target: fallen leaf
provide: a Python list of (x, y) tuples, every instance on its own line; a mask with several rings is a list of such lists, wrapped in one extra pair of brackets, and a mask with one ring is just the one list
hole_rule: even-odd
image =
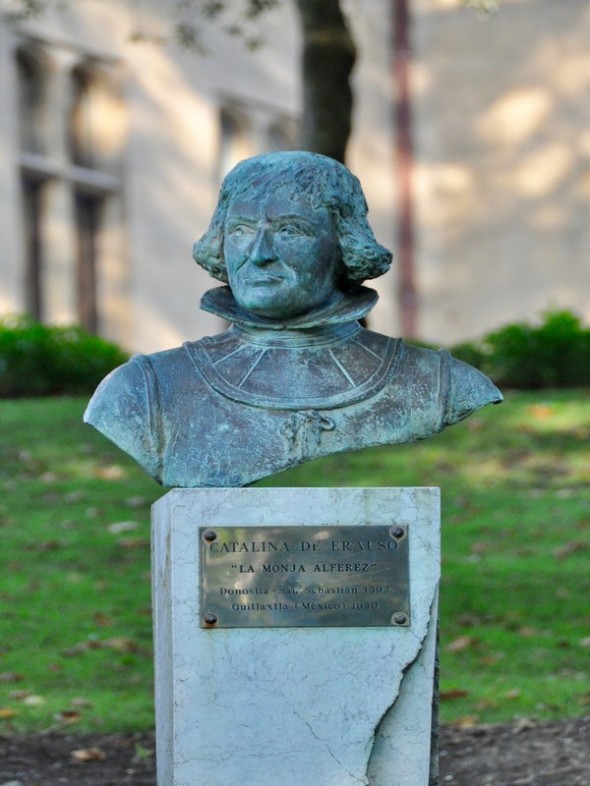
[(511, 700), (519, 698), (522, 694), (522, 693), (521, 689), (517, 688), (508, 691), (504, 694), (505, 698)]
[(471, 728), (477, 725), (479, 719), (479, 715), (467, 715), (452, 721), (451, 725), (457, 728)]
[(77, 722), (80, 718), (80, 713), (74, 710), (64, 710), (53, 715), (55, 720), (61, 723), (68, 724), (72, 724)]
[(96, 624), (102, 627), (107, 627), (112, 625), (112, 619), (102, 612), (96, 612), (92, 618), (95, 623)]
[(64, 495), (64, 501), (72, 503), (78, 502), (82, 500), (87, 496), (85, 492), (81, 491), (73, 491), (75, 492), (70, 492)]
[(21, 701), (31, 695), (31, 692), (27, 690), (16, 690), (8, 692), (8, 698), (16, 700), (21, 700)]
[(63, 649), (60, 653), (64, 656), (69, 657), (91, 650), (97, 650), (102, 648), (102, 643), (94, 639), (90, 639), (78, 643), (69, 648)]
[(536, 405), (531, 405), (526, 409), (532, 417), (539, 420), (545, 420), (551, 417), (553, 413), (551, 405), (546, 404), (534, 404)]
[(462, 689), (455, 688), (440, 692), (440, 701), (452, 700), (467, 697), (470, 692)]
[(67, 582), (75, 585), (80, 584), (84, 581), (86, 577), (82, 574), (77, 572), (71, 572), (65, 575), (65, 579)]
[(588, 548), (588, 544), (582, 541), (571, 541), (558, 548), (553, 551), (554, 558), (561, 560), (569, 556), (574, 553)]
[(0, 675), (0, 683), (8, 683), (19, 682), (24, 679), (24, 675), (20, 673), (14, 672), (2, 672)]
[(492, 665), (499, 662), (505, 658), (505, 653), (499, 652), (500, 653), (495, 653), (481, 657), (478, 661), (481, 665)]
[(523, 731), (531, 729), (535, 727), (535, 723), (531, 719), (527, 718), (518, 718), (515, 722), (513, 728), (514, 733), (519, 733)]
[(69, 702), (73, 708), (92, 708), (93, 706), (91, 701), (83, 697), (75, 697)]
[(118, 540), (118, 545), (122, 548), (130, 550), (140, 548), (148, 548), (150, 544), (148, 539), (143, 537), (136, 537), (134, 538), (126, 538)]
[(116, 464), (96, 469), (96, 474), (100, 479), (107, 480), (119, 480), (126, 476), (125, 470), (120, 466)]
[(476, 703), (475, 707), (478, 711), (482, 711), (493, 708), (497, 707), (497, 703), (492, 700), (485, 698)]
[(131, 497), (125, 500), (125, 504), (132, 509), (136, 509), (148, 506), (150, 501), (144, 497), (137, 496), (135, 497)]
[(581, 644), (579, 645), (586, 648), (590, 647), (590, 637), (586, 637), (582, 639), (581, 639), (579, 643)]
[(139, 526), (138, 522), (132, 521), (123, 521), (117, 522), (108, 525), (107, 530), (112, 533), (115, 534), (136, 530)]
[(45, 703), (45, 699), (42, 696), (33, 694), (26, 697), (22, 700), (24, 705), (33, 707), (42, 705)]
[(77, 749), (71, 752), (71, 756), (75, 761), (83, 763), (94, 761), (101, 761), (106, 759), (106, 753), (98, 747)]
[(91, 650), (112, 649), (121, 652), (127, 653), (138, 652), (140, 649), (139, 645), (132, 638), (115, 636), (110, 638), (101, 640), (93, 638), (80, 642), (69, 648), (62, 650), (60, 654), (70, 657)]
[(469, 648), (473, 646), (477, 641), (474, 637), (465, 635), (466, 636), (461, 636), (447, 644), (445, 648), (446, 652), (459, 652)]
[(136, 642), (130, 638), (122, 637), (113, 637), (103, 641), (102, 646), (122, 652), (130, 653), (131, 652), (137, 652), (139, 648)]
[(528, 626), (524, 626), (518, 629), (518, 634), (526, 638), (534, 637), (540, 635), (540, 631)]
[(9, 719), (14, 717), (18, 715), (18, 711), (10, 708), (0, 708), (0, 719)]
[(50, 540), (34, 543), (27, 547), (27, 550), (32, 551), (44, 552), (53, 551), (57, 550), (61, 548), (61, 543), (56, 540)]

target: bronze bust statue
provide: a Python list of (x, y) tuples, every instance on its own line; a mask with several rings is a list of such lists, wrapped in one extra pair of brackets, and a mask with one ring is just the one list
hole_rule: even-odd
[(165, 486), (198, 487), (243, 486), (310, 459), (374, 445), (411, 442), (431, 436), (483, 406), (503, 400), (500, 392), (485, 374), (451, 357), (446, 350), (434, 351), (407, 345), (401, 341), (362, 328), (358, 321), (374, 307), (378, 295), (361, 283), (388, 270), (392, 254), (376, 242), (367, 220), (367, 206), (358, 180), (339, 162), (310, 152), (277, 152), (240, 162), (223, 182), (219, 202), (208, 231), (194, 246), (194, 260), (227, 285), (206, 292), (200, 306), (227, 319), (232, 325), (226, 332), (149, 356), (137, 355), (109, 375), (100, 385), (87, 407), (85, 419), (140, 463), (150, 475)]

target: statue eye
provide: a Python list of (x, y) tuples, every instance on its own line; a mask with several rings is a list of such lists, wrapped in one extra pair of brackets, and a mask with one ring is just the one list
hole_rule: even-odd
[(287, 223), (279, 226), (278, 230), (278, 234), (285, 236), (300, 236), (306, 234), (303, 227), (297, 224), (293, 223)]
[(247, 237), (252, 235), (254, 231), (252, 228), (247, 225), (243, 224), (237, 224), (230, 227), (229, 232), (233, 237), (240, 238)]

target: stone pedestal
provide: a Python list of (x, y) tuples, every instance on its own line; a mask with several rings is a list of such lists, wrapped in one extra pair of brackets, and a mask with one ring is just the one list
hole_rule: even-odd
[[(427, 786), (429, 777), (432, 691), (436, 642), (440, 520), (438, 489), (410, 488), (330, 489), (313, 488), (255, 489), (173, 489), (153, 508), (153, 578), (155, 629), (158, 786), (265, 786), (277, 782), (284, 786)], [(408, 528), (411, 624), (407, 627), (202, 628), (199, 604), (199, 527), (328, 526), (401, 525)]]

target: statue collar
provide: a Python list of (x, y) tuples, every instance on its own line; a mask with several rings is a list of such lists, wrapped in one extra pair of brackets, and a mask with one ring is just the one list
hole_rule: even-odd
[(200, 305), (203, 310), (217, 315), (241, 327), (268, 331), (298, 331), (328, 327), (357, 321), (365, 317), (375, 305), (379, 296), (375, 290), (363, 286), (351, 293), (346, 293), (336, 302), (320, 309), (292, 319), (277, 320), (257, 316), (240, 307), (236, 302), (230, 288), (226, 285), (208, 291), (203, 295)]
[(377, 299), (376, 293), (369, 289), (345, 297), (332, 306), (298, 319), (285, 321), (280, 331), (275, 321), (254, 318), (236, 305), (229, 289), (225, 287), (207, 292), (205, 308), (235, 323), (226, 333), (184, 344), (184, 348), (198, 372), (214, 390), (232, 401), (266, 409), (291, 410), (325, 410), (354, 404), (372, 396), (382, 388), (401, 351), (400, 342), (361, 328), (357, 319), (368, 312)]

